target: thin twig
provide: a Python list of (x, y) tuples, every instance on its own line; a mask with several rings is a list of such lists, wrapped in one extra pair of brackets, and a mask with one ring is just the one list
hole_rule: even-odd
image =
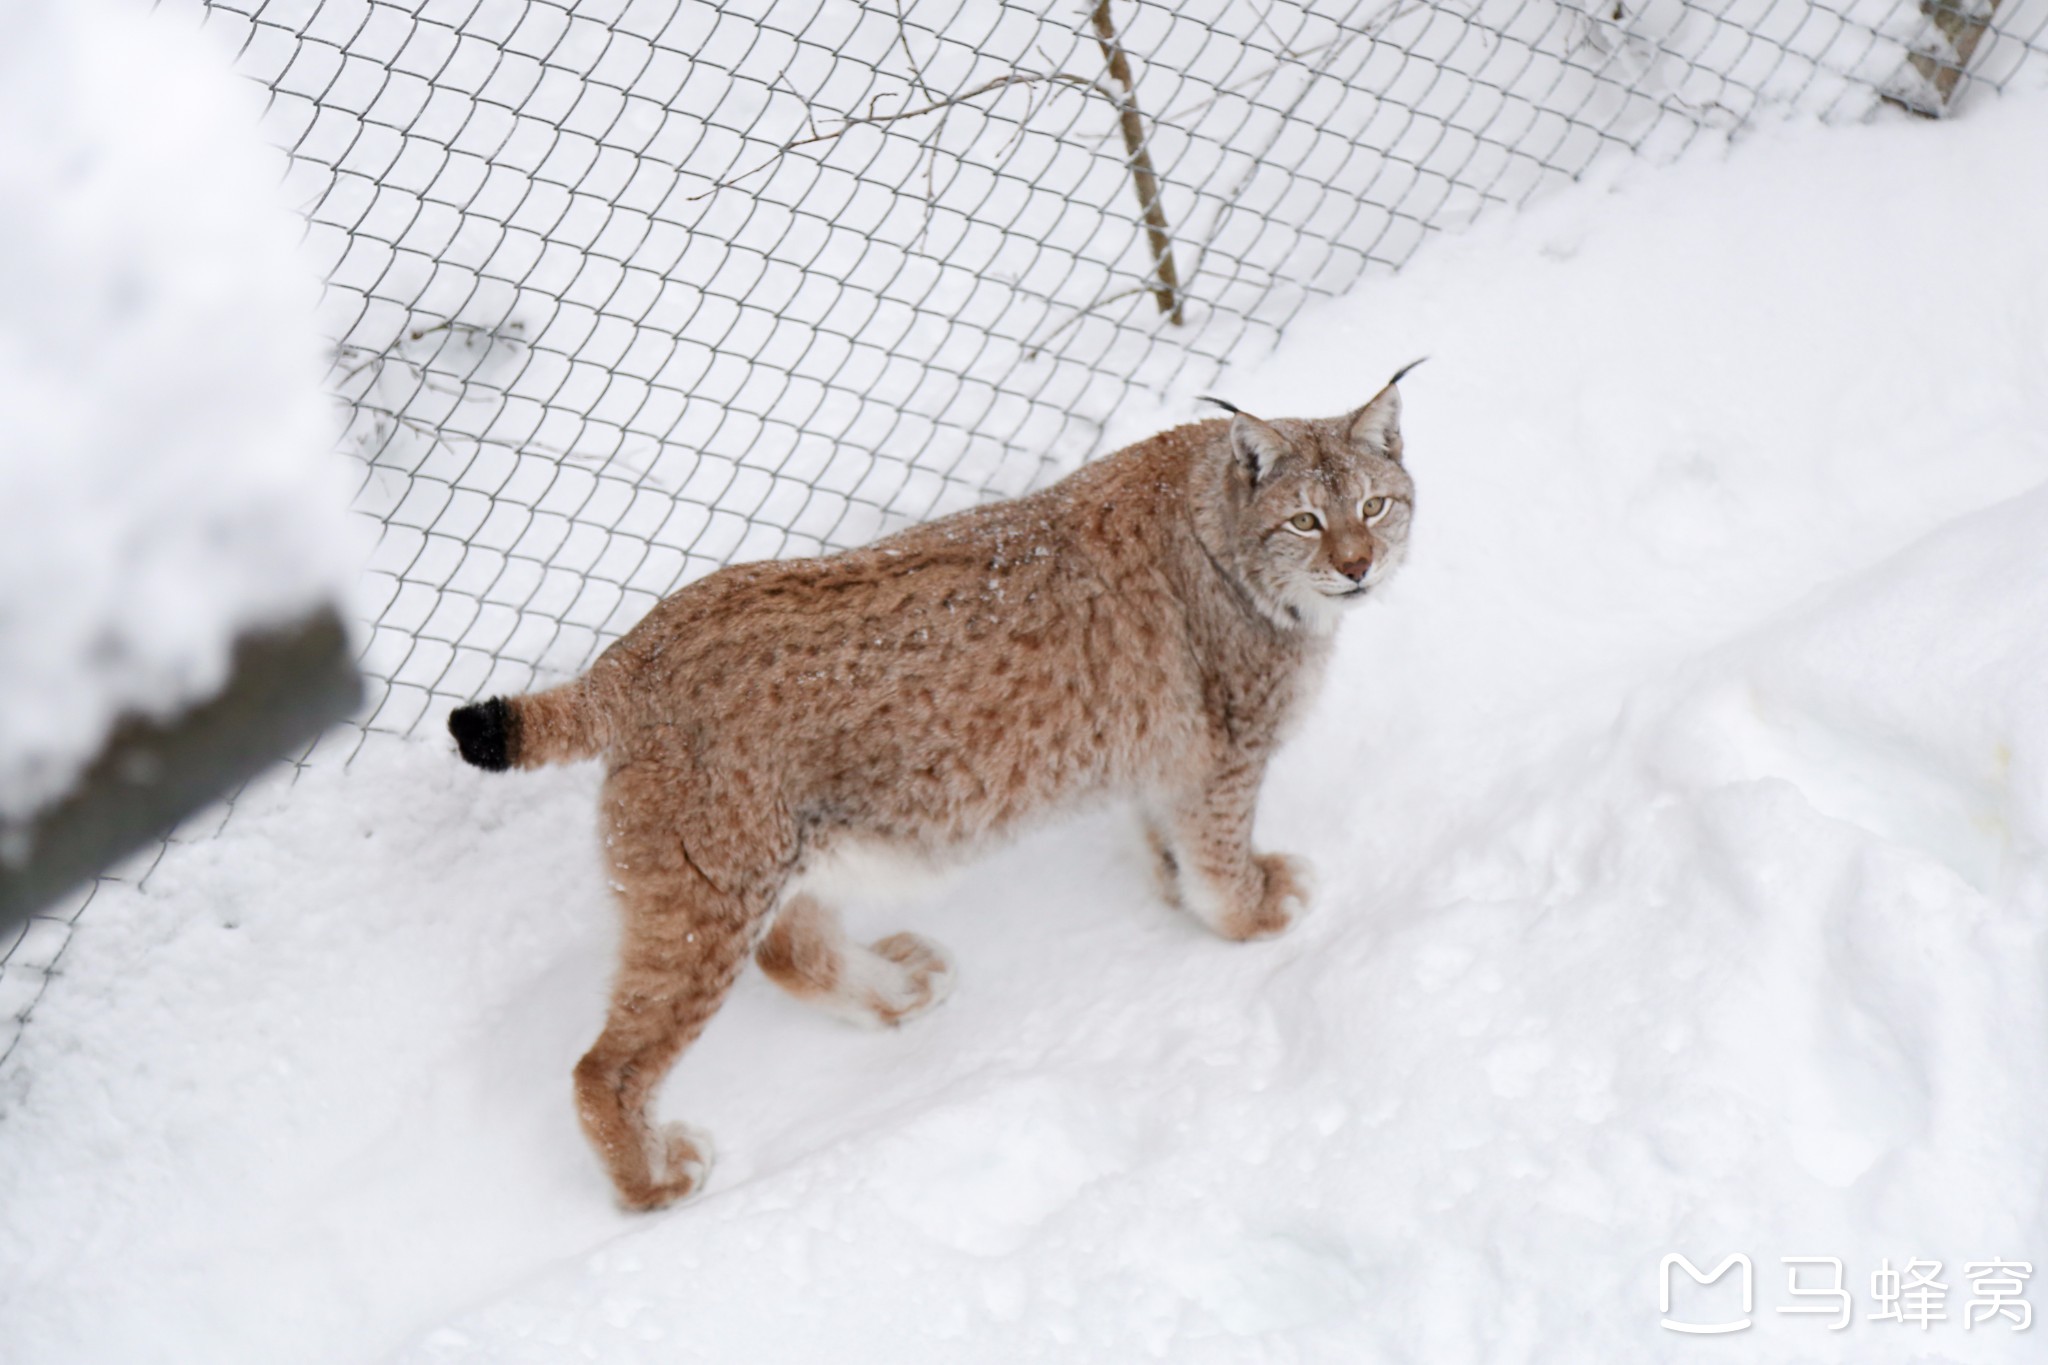
[(1162, 126), (1178, 126), (1194, 115), (1211, 108), (1227, 96), (1236, 94), (1251, 86), (1271, 79), (1290, 67), (1303, 65), (1303, 60), (1318, 53), (1328, 53), (1311, 69), (1311, 78), (1318, 76), (1353, 42), (1362, 37), (1374, 38), (1393, 22), (1422, 8), (1422, 0), (1395, 0), (1357, 28), (1340, 30), (1330, 38), (1283, 55), (1284, 59), (1215, 89), (1213, 93), (1157, 117), (1154, 122)]
[[(1058, 70), (1048, 72), (1016, 71), (996, 77), (949, 97), (929, 97), (924, 104), (883, 114), (876, 110), (879, 94), (870, 100), (867, 114), (843, 116), (836, 126), (820, 129), (807, 113), (807, 133), (785, 140), (753, 167), (718, 181), (688, 199), (701, 200), (772, 168), (793, 150), (839, 138), (860, 126), (884, 127), (937, 112), (941, 120), (928, 145), (926, 224), (919, 237), (927, 231), (935, 198), (936, 158), (951, 110), (985, 95), (1016, 87), (1063, 84), (1098, 93), (1115, 105), (1148, 244), (1154, 261), (1154, 282), (1145, 287), (1157, 297), (1160, 311), (1177, 325), (1183, 322), (1183, 302), (1171, 235), (1161, 200), (1161, 186), (1149, 150), (1129, 59), (1119, 43), (1107, 0), (1098, 0), (1091, 17), (1098, 44), (1115, 85)], [(917, 88), (931, 95), (910, 48), (899, 2), (898, 30)], [(1035, 111), (1027, 102), (1026, 119)]]
[[(439, 448), (458, 456), (464, 453), (457, 442), (479, 449), (486, 446), (519, 454), (538, 454), (559, 462), (573, 460), (573, 453), (565, 448), (530, 440), (513, 440), (481, 434), (458, 432), (451, 435), (445, 426), (397, 411), (382, 409), (367, 409), (372, 415), (373, 423), (388, 424), (378, 433), (387, 446), (392, 428), (404, 430), (425, 440), (429, 449)], [(372, 455), (368, 462), (381, 468), (404, 469), (402, 465), (386, 465)]]
[(375, 367), (379, 370), (379, 375), (372, 378), (373, 387), (381, 375), (381, 367), (385, 362), (395, 360), (409, 366), (413, 363), (388, 351), (373, 351), (366, 347), (345, 343), (337, 348), (337, 361), (352, 353), (362, 354), (365, 358), (339, 375), (336, 386), (340, 387), (367, 369)]
[(354, 357), (362, 357), (339, 374), (336, 385), (345, 384), (367, 370), (375, 370), (370, 380), (372, 387), (381, 382), (384, 365), (394, 362), (412, 372), (421, 385), (445, 394), (465, 398), (467, 393), (435, 386), (431, 379), (451, 380), (465, 389), (475, 380), (431, 368), (446, 347), (438, 347), (424, 360), (405, 354), (406, 346), (443, 333), (462, 338), (461, 346), (474, 351), (480, 344), (487, 350), (500, 344), (516, 348), (528, 345), (523, 337), (510, 334), (524, 331), (524, 322), (515, 319), (500, 326), (487, 326), (455, 319), (444, 319), (434, 323), (411, 328), (381, 351), (356, 343), (339, 343), (335, 349), (335, 364), (344, 364)]
[[(939, 125), (925, 147), (927, 193), (923, 219), (912, 249), (920, 248), (929, 233), (935, 206), (935, 185), (936, 161), (942, 146), (948, 114), (942, 112)], [(897, 38), (911, 72), (911, 86), (929, 101), (937, 97), (927, 83), (922, 67), (916, 58), (908, 37), (907, 20), (901, 0), (891, 0), (897, 22)], [(870, 101), (870, 115), (874, 111)]]
[(1270, 79), (1288, 66), (1298, 64), (1303, 59), (1336, 44), (1346, 43), (1360, 35), (1355, 31), (1346, 31), (1322, 43), (1314, 44), (1286, 56), (1284, 60), (1214, 89), (1214, 93), (1158, 116), (1155, 122), (1165, 126), (1175, 126), (1194, 115), (1214, 106), (1224, 98), (1258, 82)]
[(926, 191), (922, 221), (917, 235), (912, 244), (913, 249), (921, 251), (929, 233), (936, 207), (937, 195), (935, 185), (936, 163), (952, 109), (948, 108), (939, 114), (939, 121), (926, 145)]
[(789, 93), (798, 100), (803, 109), (807, 128), (814, 134), (817, 130), (810, 104), (787, 78), (787, 67), (784, 67), (769, 83), (770, 91), (779, 86), (786, 87)]
[[(1020, 143), (1030, 124), (1051, 100), (1056, 91), (1053, 85), (1047, 83), (1042, 93), (1033, 100), (1027, 96), (1027, 106), (1023, 115), (1016, 123), (1010, 135), (998, 153), (999, 157), (1005, 156)], [(1034, 44), (1034, 49), (1050, 68), (1058, 65), (1042, 45)]]
[(1270, 0), (1263, 10), (1254, 10), (1253, 17), (1255, 25), (1266, 30), (1272, 37), (1277, 45), (1275, 54), (1283, 58), (1298, 58), (1299, 54), (1290, 50), (1286, 39), (1282, 37), (1269, 18), (1273, 6)]
[(956, 95), (933, 100), (922, 106), (884, 114), (870, 112), (866, 115), (844, 117), (838, 126), (809, 135), (793, 138), (779, 145), (762, 162), (743, 172), (715, 183), (704, 191), (688, 197), (693, 201), (706, 198), (722, 189), (729, 188), (773, 166), (787, 153), (801, 147), (838, 138), (859, 126), (883, 126), (953, 108), (986, 94), (1014, 86), (1027, 86), (1043, 82), (1059, 82), (1094, 90), (1121, 104), (1116, 95), (1099, 82), (1064, 72), (1049, 73), (1016, 72), (996, 77)]
[[(1286, 107), (1275, 111), (1279, 114), (1265, 145), (1252, 154), (1237, 181), (1217, 198), (1216, 207), (1196, 248), (1195, 262), (1189, 276), (1190, 283), (1201, 275), (1227, 213), (1258, 172), (1298, 108), (1324, 74), (1357, 38), (1374, 38), (1397, 20), (1422, 7), (1424, 0), (1394, 0), (1358, 29), (1348, 31), (1321, 47), (1321, 55), (1313, 65), (1302, 66), (1307, 78)], [(1277, 65), (1264, 73), (1270, 79), (1286, 67)], [(1303, 50), (1304, 56), (1319, 49), (1311, 48)]]
[(897, 36), (912, 74), (912, 85), (929, 99), (935, 97), (926, 82), (922, 68), (916, 59), (909, 43), (906, 17), (900, 0), (892, 0), (897, 20)]
[(1035, 360), (1052, 341), (1065, 331), (1102, 307), (1122, 299), (1152, 292), (1154, 287), (1148, 283), (1100, 296), (1088, 304), (1075, 310), (1069, 317), (1036, 343), (1026, 343), (1026, 358)]

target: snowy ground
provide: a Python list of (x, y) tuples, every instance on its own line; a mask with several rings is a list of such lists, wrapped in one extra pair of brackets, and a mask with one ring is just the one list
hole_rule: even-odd
[[(2010, 1361), (2038, 1359), (2040, 1331), (1966, 1318), (1969, 1261), (2048, 1259), (2048, 636), (2048, 171), (2041, 94), (1979, 101), (1956, 123), (1778, 129), (1562, 195), (1477, 235), (1434, 243), (1404, 275), (1299, 322), (1284, 351), (1226, 376), (1216, 391), (1262, 413), (1322, 413), (1355, 403), (1415, 352), (1434, 357), (1404, 388), (1421, 517), (1406, 579), (1348, 626), (1329, 694), (1271, 781), (1261, 833), (1320, 864), (1324, 905), (1293, 937), (1257, 947), (1216, 942), (1156, 903), (1130, 826), (1111, 812), (1039, 834), (918, 905), (857, 907), (856, 927), (928, 932), (956, 951), (963, 979), (947, 1008), (897, 1034), (849, 1030), (749, 978), (671, 1080), (663, 1109), (711, 1128), (724, 1155), (705, 1198), (652, 1218), (618, 1214), (570, 1114), (568, 1069), (598, 1027), (614, 932), (591, 842), (593, 770), (493, 779), (460, 767), (440, 741), (389, 742), (244, 800), (223, 838), (175, 849), (141, 891), (96, 901), (0, 1083), (0, 1305), (9, 1360), (50, 1361), (1304, 1360), (1321, 1362)], [(1715, 1340), (1660, 1329), (1658, 1261), (1674, 1251), (1706, 1268), (1739, 1251), (1756, 1265), (1754, 1326)], [(1939, 1258), (1949, 1317), (1925, 1329), (1872, 1320), (1871, 1272)], [(1788, 1315), (1786, 1256), (1840, 1257), (1856, 1320)], [(1730, 1318), (1733, 1299), (1681, 1283), (1673, 1317)], [(1128, 414), (1127, 438), (1194, 408)]]

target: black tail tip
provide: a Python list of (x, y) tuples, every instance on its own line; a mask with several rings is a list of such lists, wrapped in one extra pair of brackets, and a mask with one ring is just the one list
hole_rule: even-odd
[(516, 725), (516, 715), (503, 698), (493, 698), (483, 702), (458, 708), (449, 715), (448, 726), (463, 759), (476, 767), (490, 771), (506, 771), (511, 765), (512, 738)]

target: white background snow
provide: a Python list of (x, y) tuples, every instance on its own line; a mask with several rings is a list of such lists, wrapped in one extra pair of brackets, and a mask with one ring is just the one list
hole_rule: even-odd
[[(0, 1316), (10, 1361), (1068, 1361), (2032, 1361), (2043, 1329), (1964, 1323), (1966, 1260), (2048, 1260), (2048, 857), (2048, 255), (2048, 97), (1980, 98), (1953, 122), (1770, 127), (1658, 170), (1626, 168), (1425, 251), (1403, 275), (1301, 316), (1281, 350), (1226, 373), (1215, 390), (1256, 412), (1315, 415), (1352, 406), (1415, 353), (1433, 357), (1405, 386), (1418, 536), (1403, 580), (1348, 624), (1326, 696), (1268, 785), (1261, 838), (1317, 862), (1323, 904), (1293, 936), (1256, 947), (1220, 943), (1156, 903), (1135, 832), (1112, 810), (1041, 832), (919, 903), (853, 907), (858, 930), (928, 932), (957, 954), (961, 986), (945, 1008), (898, 1033), (852, 1031), (749, 977), (671, 1079), (661, 1108), (712, 1129), (723, 1155), (704, 1198), (651, 1218), (619, 1214), (570, 1112), (568, 1071), (600, 1022), (614, 927), (591, 837), (595, 770), (491, 778), (460, 766), (444, 741), (373, 739), (346, 773), (330, 765), (245, 797), (222, 838), (175, 848), (146, 886), (98, 899), (0, 1081)], [(1657, 1262), (1675, 1250), (1704, 1267), (1743, 1251), (1758, 1267), (1753, 1328), (1711, 1340), (1659, 1328)], [(1940, 1258), (1950, 1318), (1925, 1330), (1866, 1320), (1872, 1270)], [(1788, 1316), (1782, 1256), (1841, 1257), (1858, 1320)], [(1195, 413), (1187, 399), (1119, 417), (1123, 439)]]
[(319, 282), (296, 251), (304, 229), (276, 193), (283, 160), (254, 130), (263, 92), (230, 76), (226, 61), (185, 24), (112, 0), (68, 0), (62, 5), (0, 0), (0, 362), (0, 862), (28, 850), (6, 830), (64, 792), (125, 711), (167, 716), (219, 689), (238, 632), (296, 618), (343, 591), (351, 559), (343, 512), (348, 494), (315, 319)]

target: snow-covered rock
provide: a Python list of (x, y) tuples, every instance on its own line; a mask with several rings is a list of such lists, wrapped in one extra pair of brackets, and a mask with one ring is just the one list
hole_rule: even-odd
[(338, 422), (323, 392), (321, 341), (313, 318), (319, 284), (296, 254), (302, 226), (279, 194), (282, 161), (257, 128), (263, 99), (196, 30), (193, 20), (122, 0), (0, 0), (0, 400), (0, 830), (65, 792), (123, 713), (169, 716), (214, 692), (226, 678), (231, 644), (241, 631), (289, 620), (342, 593), (348, 564), (347, 479), (333, 446)]

